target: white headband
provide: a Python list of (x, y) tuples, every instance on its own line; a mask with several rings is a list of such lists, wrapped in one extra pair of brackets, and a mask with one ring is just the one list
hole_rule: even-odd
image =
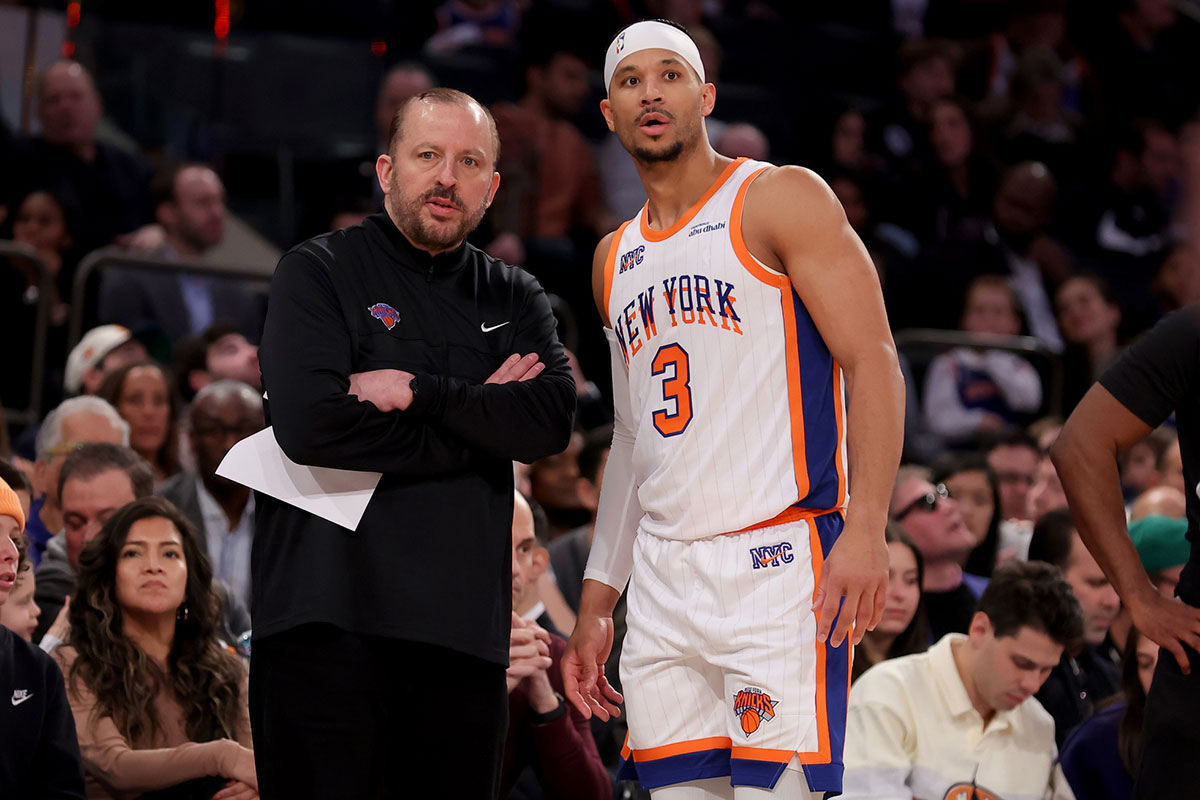
[(623, 30), (610, 44), (606, 53), (604, 72), (606, 92), (608, 91), (614, 74), (621, 61), (628, 56), (641, 51), (651, 49), (664, 49), (677, 54), (695, 70), (702, 83), (706, 80), (702, 61), (695, 43), (684, 31), (672, 26), (658, 21), (643, 21), (632, 25)]

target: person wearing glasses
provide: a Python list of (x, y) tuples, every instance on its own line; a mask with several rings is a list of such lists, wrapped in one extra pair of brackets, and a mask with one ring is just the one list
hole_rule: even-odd
[(197, 393), (188, 413), (188, 437), (196, 465), (195, 471), (185, 471), (165, 482), (156, 492), (171, 501), (197, 529), (200, 546), (209, 556), (216, 577), (225, 582), (248, 607), (250, 602), (250, 555), (254, 529), (254, 497), (249, 488), (216, 475), (218, 466), (235, 443), (261, 430), (265, 426), (262, 394), (243, 382), (220, 380), (207, 385)]
[(930, 471), (921, 466), (907, 465), (900, 468), (889, 506), (889, 517), (910, 536), (924, 559), (923, 597), (930, 628), (931, 639), (935, 641), (948, 633), (965, 633), (969, 627), (982, 586), (980, 579), (967, 576), (962, 565), (976, 541), (956, 502), (943, 484), (932, 484)]

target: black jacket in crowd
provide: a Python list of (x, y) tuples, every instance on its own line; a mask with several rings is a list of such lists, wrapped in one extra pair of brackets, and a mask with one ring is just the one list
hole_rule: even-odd
[(67, 698), (64, 679), (56, 663), (46, 654), (5, 628), (0, 626), (0, 798), (45, 798), (49, 800), (84, 799), (84, 781), (74, 719)]
[[(355, 532), (261, 494), (256, 497), (256, 534), (252, 554), (254, 635), (257, 639), (314, 621), (362, 634), (427, 642), (503, 664), (507, 663), (510, 629), (513, 460), (528, 462), (562, 451), (570, 441), (576, 392), (547, 298), (535, 278), (468, 245), (434, 257), (412, 246), (384, 213), (356, 226), (310, 239), (283, 256), (273, 278), (260, 358), (267, 397), (267, 418), (283, 451), (295, 462), (315, 466), (383, 472), (383, 476)], [(415, 400), (406, 411), (385, 413), (348, 395), (350, 374), (388, 368), (414, 373)], [(513, 353), (537, 353), (547, 369), (529, 382), (484, 385), (484, 381)]]

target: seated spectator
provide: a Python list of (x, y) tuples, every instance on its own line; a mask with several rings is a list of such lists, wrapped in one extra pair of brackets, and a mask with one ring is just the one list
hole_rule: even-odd
[(21, 557), (17, 567), (15, 580), (6, 601), (0, 604), (0, 625), (30, 643), (38, 625), (38, 621), (41, 611), (34, 599), (35, 584), (32, 564), (27, 557), (27, 551), (22, 547)]
[(1142, 749), (1142, 725), (1144, 721), (1146, 699), (1159, 655), (1159, 646), (1132, 627), (1126, 645), (1121, 676), (1121, 693), (1103, 705), (1068, 736), (1062, 748), (1060, 766), (1077, 800), (1131, 800)]
[[(929, 367), (925, 386), (924, 409), (930, 430), (951, 442), (973, 441), (982, 432), (1001, 429), (1016, 424), (1019, 414), (1028, 414), (1037, 410), (1042, 400), (1041, 381), (1036, 371), (1027, 361), (1012, 353), (996, 349), (957, 347), (935, 358)], [(968, 289), (960, 329), (966, 332), (985, 336), (1015, 336), (1020, 333), (1021, 321), (1018, 299), (1006, 280), (998, 276), (984, 275), (975, 279)]]
[[(152, 329), (162, 332), (173, 343), (187, 335), (198, 335), (216, 321), (233, 321), (241, 332), (256, 342), (260, 338), (265, 315), (264, 300), (236, 279), (209, 275), (201, 271), (179, 272), (130, 268), (107, 268), (101, 278), (98, 315), (101, 322), (122, 324), (133, 330)], [(205, 165), (186, 163), (167, 169), (154, 180), (155, 215), (165, 234), (165, 243), (148, 255), (162, 261), (199, 260), (224, 240), (226, 214), (224, 185), (214, 171)]]
[(1036, 480), (1037, 468), (1042, 456), (1037, 443), (1026, 431), (1015, 429), (1000, 433), (990, 440), (986, 448), (987, 460), (995, 475), (999, 492), (1000, 536), (998, 564), (1012, 558), (1025, 559), (1033, 523), (1029, 516), (1029, 494)]
[(969, 627), (983, 581), (978, 579), (967, 580), (962, 567), (968, 553), (975, 546), (975, 537), (967, 526), (955, 500), (951, 497), (944, 484), (934, 485), (929, 480), (929, 471), (922, 467), (906, 466), (899, 470), (889, 506), (889, 518), (910, 536), (923, 557), (924, 571), (922, 587), (923, 597), (932, 636), (935, 640), (951, 632), (965, 632)]
[(99, 396), (108, 401), (130, 425), (130, 447), (149, 462), (154, 470), (155, 483), (160, 483), (180, 471), (178, 417), (180, 404), (173, 390), (173, 383), (162, 367), (152, 362), (123, 366), (109, 375), (99, 389)]
[(190, 403), (198, 391), (214, 381), (229, 380), (241, 382), (258, 390), (262, 388), (261, 371), (258, 359), (258, 346), (249, 342), (232, 323), (217, 323), (207, 329), (198, 336), (185, 338), (177, 344), (173, 357), (173, 370), (176, 376), (179, 395), (186, 402)]
[(516, 46), (516, 37), (521, 25), (522, 4), (514, 0), (448, 0), (436, 8), (437, 30), (426, 42), (425, 49), (430, 53), (438, 54), (473, 47), (508, 49)]
[(1063, 354), (1064, 383), (1063, 390), (1063, 412), (1069, 414), (1096, 380), (1116, 359), (1120, 352), (1118, 348), (1118, 331), (1122, 320), (1121, 309), (1107, 282), (1095, 275), (1078, 275), (1068, 279), (1057, 289), (1055, 300), (1058, 320), (1066, 347)]
[(72, 61), (59, 61), (43, 71), (37, 84), (37, 114), (42, 127), (40, 136), (13, 141), (7, 165), (0, 165), (0, 174), (4, 175), (3, 191), (11, 209), (16, 207), (13, 201), (38, 188), (50, 191), (70, 208), (81, 224), (74, 241), (81, 253), (112, 243), (118, 236), (131, 233), (151, 221), (150, 170), (142, 159), (99, 140), (96, 134), (104, 106), (91, 76), (80, 63)]
[(1171, 430), (1167, 446), (1158, 459), (1156, 466), (1160, 476), (1161, 485), (1177, 489), (1181, 492), (1186, 492), (1188, 488), (1183, 472), (1182, 454), (1177, 434)]
[(1151, 432), (1148, 436), (1129, 448), (1119, 459), (1123, 495), (1130, 500), (1161, 484), (1162, 478), (1158, 466), (1168, 448), (1178, 441), (1174, 433), (1163, 426)]
[(1120, 598), (1077, 532), (1069, 511), (1061, 508), (1038, 518), (1029, 550), (1029, 559), (1049, 563), (1059, 568), (1078, 602), (1083, 616), (1083, 635), (1081, 641), (1068, 643), (1060, 662), (1051, 673), (1037, 694), (1038, 700), (1055, 720), (1056, 741), (1060, 746), (1069, 732), (1092, 713), (1097, 703), (1113, 695), (1119, 688), (1118, 668), (1100, 650), (1120, 609)]
[(1056, 469), (1048, 455), (1043, 455), (1039, 460), (1034, 484), (1029, 493), (1030, 508), (1028, 514), (1029, 518), (1038, 520), (1051, 511), (1067, 508), (1067, 499)]
[(612, 426), (606, 426), (590, 432), (586, 435), (578, 456), (579, 476), (577, 480), (577, 493), (581, 503), (589, 512), (590, 518), (586, 523), (572, 530), (549, 543), (548, 548), (552, 569), (562, 595), (574, 613), (578, 611), (584, 573), (591, 546), (601, 483), (612, 439)]
[(1200, 302), (1200, 254), (1194, 244), (1186, 242), (1175, 247), (1159, 268), (1152, 285), (1152, 290), (1164, 313), (1169, 312), (1193, 303)]
[(149, 357), (145, 344), (129, 329), (120, 325), (108, 324), (95, 327), (85, 334), (68, 355), (64, 380), (64, 391), (69, 396), (98, 394), (101, 385), (106, 377), (122, 367), (147, 361)]
[(939, 39), (916, 39), (905, 42), (897, 55), (898, 65), (896, 76), (897, 95), (870, 122), (870, 148), (886, 157), (895, 171), (909, 172), (916, 168), (927, 151), (922, 145), (926, 138), (923, 133), (931, 121), (933, 104), (940, 98), (955, 93), (955, 72), (961, 56), (958, 46), (950, 41)]
[(201, 548), (208, 556), (216, 577), (225, 582), (248, 607), (250, 603), (250, 555), (254, 532), (254, 496), (249, 488), (217, 475), (215, 470), (235, 443), (260, 431), (265, 425), (261, 393), (245, 384), (227, 380), (219, 380), (201, 389), (188, 411), (188, 436), (196, 467), (195, 471), (182, 471), (158, 487), (157, 493), (172, 502), (194, 526)]
[(1181, 518), (1186, 516), (1186, 497), (1177, 488), (1165, 486), (1157, 486), (1147, 490), (1136, 497), (1129, 508), (1129, 519), (1130, 523), (1155, 515), (1174, 518)]
[(129, 426), (109, 403), (97, 397), (82, 397), (66, 400), (47, 415), (40, 428), (36, 440), (36, 459), (31, 476), (35, 494), (26, 531), (31, 542), (30, 557), (36, 568), (40, 563), (52, 538), (63, 529), (63, 519), (59, 501), (59, 479), (60, 469), (66, 457), (85, 443), (104, 442), (119, 445), (127, 445), (129, 440)]
[(885, 535), (889, 552), (889, 574), (886, 607), (882, 618), (874, 630), (868, 630), (855, 650), (851, 679), (855, 680), (873, 665), (885, 660), (922, 652), (929, 647), (929, 630), (922, 600), (923, 560), (920, 552), (907, 534), (894, 523), (888, 523)]
[(1033, 696), (1068, 644), (1080, 636), (1082, 623), (1078, 605), (1058, 570), (1046, 564), (1019, 561), (997, 569), (971, 622), (968, 635), (947, 635), (925, 652), (876, 664), (850, 690), (845, 743), (843, 798), (853, 800), (892, 797), (953, 798), (974, 796), (1071, 798), (1070, 791), (1055, 764), (1053, 721)]
[(530, 465), (531, 496), (545, 512), (549, 523), (548, 543), (571, 530), (588, 522), (594, 513), (585, 507), (580, 497), (578, 482), (580, 475), (578, 459), (584, 444), (584, 434), (577, 430), (572, 435), (567, 448), (560, 453), (539, 460)]
[(765, 134), (757, 127), (751, 123), (736, 122), (726, 125), (720, 136), (713, 140), (713, 147), (719, 154), (732, 158), (747, 158), (760, 161), (768, 161), (770, 154), (770, 144)]
[(908, 186), (912, 201), (906, 227), (924, 241), (943, 241), (954, 236), (978, 240), (987, 222), (997, 182), (996, 169), (984, 152), (973, 109), (965, 98), (947, 94), (931, 103), (929, 128), (927, 135), (929, 156), (920, 170), (909, 177)]
[(989, 578), (997, 565), (999, 538), (999, 493), (994, 474), (982, 455), (956, 457), (941, 467), (934, 475), (934, 483), (943, 483), (958, 505), (964, 521), (973, 534), (976, 544), (967, 557), (964, 567), (965, 573)]
[[(16, 798), (84, 798), (84, 788), (78, 744), (60, 670), (51, 658), (5, 626), (0, 625), (0, 696), (12, 699), (12, 708), (4, 712), (4, 724), (0, 725), (0, 796)], [(24, 562), (23, 533), (25, 517), (17, 496), (6, 483), (0, 482), (0, 613), (10, 598)]]
[(89, 798), (132, 796), (196, 781), (194, 797), (207, 796), (220, 789), (240, 789), (241, 796), (258, 797), (249, 724), (247, 672), (238, 659), (223, 646), (218, 636), (219, 614), (208, 561), (199, 548), (189, 523), (165, 500), (150, 497), (135, 501), (114, 514), (79, 556), (79, 600), (70, 608), (70, 642), (54, 654), (64, 673), (86, 775)]
[[(613, 795), (612, 781), (600, 760), (587, 720), (570, 704), (564, 700), (560, 663), (566, 644), (562, 637), (546, 632), (535, 623), (514, 614), (509, 673), (509, 723), (502, 768), (502, 796), (508, 796), (524, 770), (532, 768), (545, 800), (587, 798), (605, 800)], [(514, 492), (512, 556), (513, 600), (515, 606), (527, 587), (536, 581), (533, 553), (535, 542), (533, 513), (524, 498)]]

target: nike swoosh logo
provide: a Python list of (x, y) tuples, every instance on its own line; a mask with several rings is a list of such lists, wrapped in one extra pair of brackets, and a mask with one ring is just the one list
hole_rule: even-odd
[(493, 331), (508, 324), (511, 321), (507, 321), (493, 326), (487, 326), (486, 323), (481, 323), (481, 331), (485, 333)]
[(32, 698), (33, 694), (30, 694), (19, 697), (12, 697), (12, 704), (14, 707), (19, 705)]

